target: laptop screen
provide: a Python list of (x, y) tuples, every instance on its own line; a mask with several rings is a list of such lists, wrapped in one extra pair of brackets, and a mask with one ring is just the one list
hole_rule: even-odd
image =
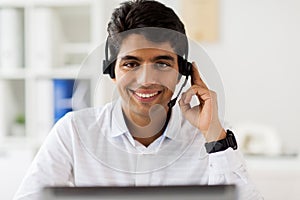
[(192, 186), (163, 186), (131, 187), (47, 187), (43, 189), (43, 199), (48, 200), (97, 200), (142, 200), (156, 200), (160, 199), (167, 200), (197, 200), (201, 199), (206, 200), (236, 200), (237, 198), (236, 186), (232, 185), (217, 185), (209, 186), (197, 185)]

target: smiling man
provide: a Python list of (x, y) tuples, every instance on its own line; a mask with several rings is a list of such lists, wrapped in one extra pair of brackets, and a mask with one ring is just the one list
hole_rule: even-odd
[[(19, 190), (14, 199), (40, 199), (41, 189), (45, 186), (142, 186), (165, 185), (200, 185), (237, 184), (239, 191), (240, 199), (262, 199), (248, 177), (243, 160), (238, 150), (234, 135), (231, 131), (223, 128), (219, 119), (216, 93), (208, 88), (201, 78), (195, 62), (191, 63), (186, 60), (188, 52), (188, 45), (183, 24), (173, 10), (156, 1), (139, 0), (122, 3), (113, 13), (107, 29), (109, 34), (106, 44), (103, 72), (110, 75), (118, 90), (120, 98), (100, 108), (91, 108), (69, 113), (54, 126), (33, 162)], [(192, 84), (184, 93), (176, 104), (177, 97), (189, 76)], [(198, 100), (197, 105), (191, 106), (192, 96)], [(183, 77), (184, 84), (179, 83)], [(179, 93), (174, 91), (179, 87)]]
[[(115, 78), (113, 79), (117, 85), (118, 90), (122, 100), (122, 108), (125, 120), (130, 133), (133, 135), (136, 140), (147, 146), (153, 142), (157, 138), (161, 136), (164, 130), (163, 127), (166, 122), (167, 124), (167, 116), (166, 114), (169, 110), (168, 104), (173, 94), (175, 87), (178, 82), (179, 72), (177, 55), (174, 51), (169, 42), (155, 43), (150, 41), (142, 35), (132, 33), (123, 40), (122, 41), (120, 51), (114, 67), (115, 69)], [(150, 118), (151, 113), (155, 117)], [(128, 49), (136, 49), (132, 51)]]

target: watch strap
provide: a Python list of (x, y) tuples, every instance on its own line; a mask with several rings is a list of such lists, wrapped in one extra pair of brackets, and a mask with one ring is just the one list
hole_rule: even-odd
[(226, 150), (227, 149), (230, 147), (235, 150), (238, 148), (237, 143), (234, 135), (232, 131), (231, 130), (227, 130), (226, 133), (226, 138), (225, 138), (221, 140), (205, 143), (205, 146), (207, 153), (213, 153)]

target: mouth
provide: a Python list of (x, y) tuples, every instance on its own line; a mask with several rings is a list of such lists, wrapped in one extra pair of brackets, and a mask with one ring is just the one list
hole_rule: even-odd
[(139, 101), (144, 103), (148, 103), (153, 101), (158, 97), (161, 92), (161, 91), (145, 90), (139, 91), (135, 91), (131, 90), (132, 93), (135, 98)]

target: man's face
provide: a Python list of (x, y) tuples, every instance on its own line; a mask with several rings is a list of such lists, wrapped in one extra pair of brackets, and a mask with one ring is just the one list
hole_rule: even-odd
[(122, 98), (122, 103), (123, 111), (128, 114), (143, 117), (148, 117), (149, 113), (149, 110), (153, 105), (158, 104), (162, 106), (167, 110), (168, 109), (167, 105), (171, 98), (175, 89), (175, 87), (178, 81), (178, 64), (177, 55), (174, 51), (169, 42), (158, 43), (154, 43), (148, 40), (144, 36), (137, 34), (132, 34), (123, 39), (116, 63), (115, 70), (116, 77), (114, 81), (116, 82), (119, 93)]

